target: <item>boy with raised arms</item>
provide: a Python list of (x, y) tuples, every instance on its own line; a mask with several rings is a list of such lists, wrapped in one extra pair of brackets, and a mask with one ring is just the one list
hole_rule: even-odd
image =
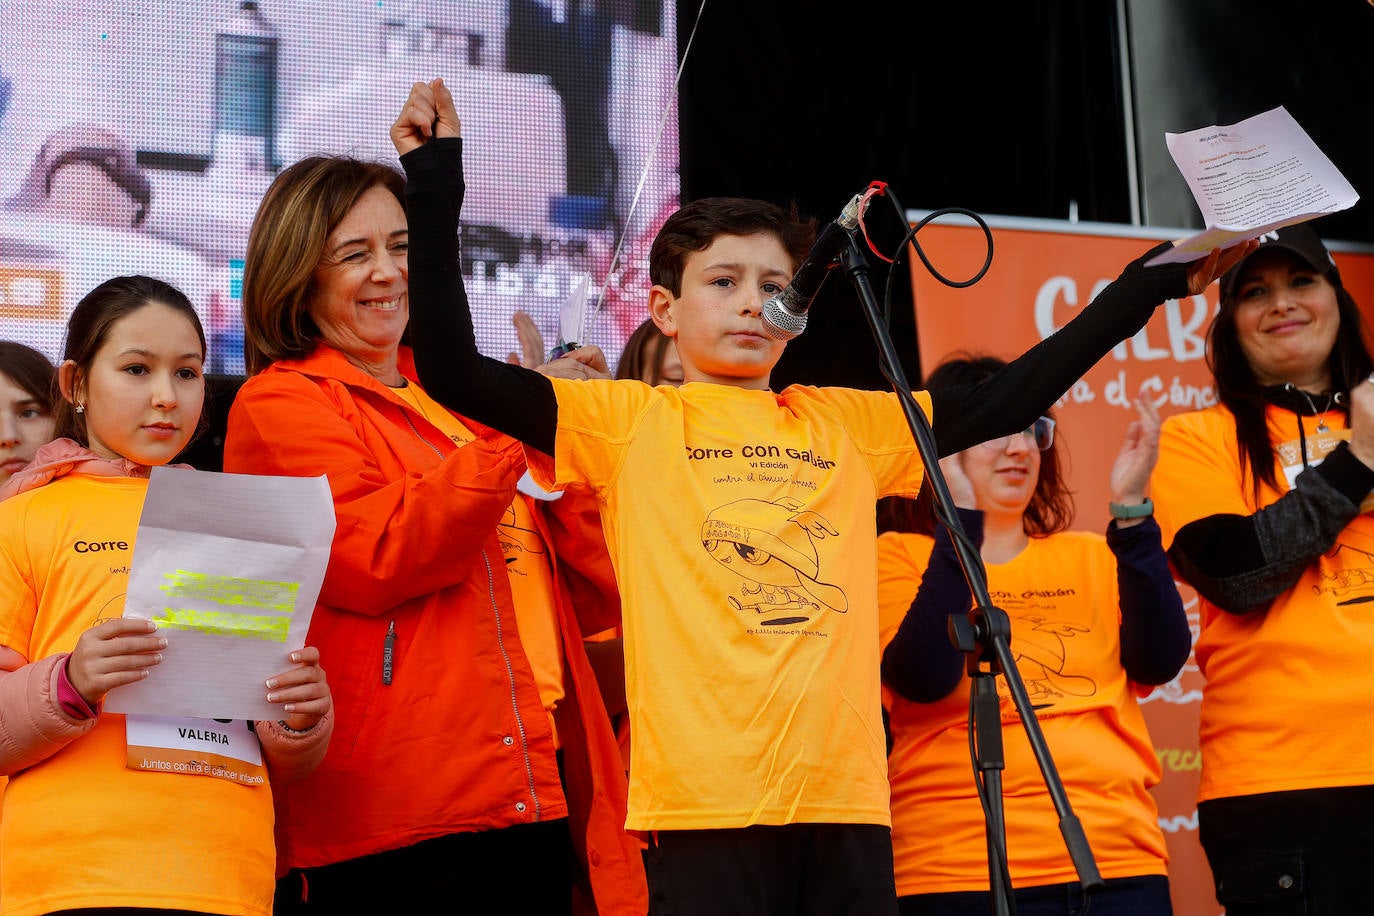
[[(687, 384), (654, 388), (634, 380), (565, 382), (479, 355), (460, 272), (456, 228), (464, 188), (459, 120), (448, 90), (439, 80), (415, 85), (391, 132), (408, 177), (411, 323), (420, 375), (436, 400), (524, 441), (531, 472), (545, 487), (588, 486), (596, 494), (621, 593), (632, 742), (628, 829), (650, 836), (649, 875), (655, 913), (896, 914), (884, 738), (880, 709), (874, 502), (888, 494), (916, 495), (924, 470), (894, 393), (796, 386), (774, 394), (768, 381), (785, 345), (762, 334), (760, 306), (783, 288), (808, 249), (810, 231), (771, 203), (713, 198), (687, 204), (667, 221), (651, 248), (649, 314), (677, 348)], [(1246, 247), (1229, 256), (1147, 269), (1137, 260), (1073, 322), (981, 385), (915, 395), (934, 425), (941, 455), (1024, 429), (1115, 343), (1141, 329), (1158, 302), (1200, 291)]]

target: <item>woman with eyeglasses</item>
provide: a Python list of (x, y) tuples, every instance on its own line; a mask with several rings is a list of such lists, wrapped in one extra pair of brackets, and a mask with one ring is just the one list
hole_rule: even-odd
[[(1149, 790), (1161, 773), (1136, 697), (1176, 676), (1190, 652), (1190, 632), (1146, 493), (1158, 452), (1159, 417), (1150, 405), (1137, 401), (1139, 419), (1131, 423), (1110, 475), (1112, 521), (1105, 534), (1067, 530), (1074, 511), (1050, 417), (1043, 417), (1022, 433), (989, 440), (940, 461), (966, 533), (983, 558), (991, 599), (1010, 617), (1012, 654), (1106, 886), (1091, 898), (1092, 914), (1170, 914), (1166, 846)], [(984, 814), (974, 784), (968, 729), (970, 686), (965, 657), (949, 642), (948, 618), (968, 612), (972, 600), (948, 530), (936, 521), (928, 487), (919, 500), (883, 504), (878, 554), (883, 676), (893, 744), (889, 760), (895, 871), (901, 914), (983, 916), (991, 910)], [(1010, 884), (1019, 916), (1060, 916), (1087, 911), (1080, 884), (1060, 834), (1057, 814), (1003, 679), (998, 678), (1006, 761), (1003, 788)], [(927, 380), (928, 389), (982, 382), (1005, 364), (999, 359), (958, 354), (942, 363)]]

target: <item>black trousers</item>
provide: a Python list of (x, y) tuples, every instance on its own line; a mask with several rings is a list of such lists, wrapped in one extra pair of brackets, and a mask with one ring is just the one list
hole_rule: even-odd
[(278, 881), (274, 912), (278, 916), (336, 913), (405, 913), (484, 914), (495, 913), (570, 914), (575, 867), (574, 852), (566, 818), (493, 830), (448, 835), (401, 848), (320, 867), (293, 870)]
[(652, 916), (897, 916), (890, 829), (881, 826), (838, 824), (793, 824), (729, 829), (665, 831), (656, 834), (646, 856)]
[[(1103, 888), (1088, 896), (1077, 882), (1014, 889), (1017, 916), (1171, 916), (1172, 912), (1168, 879), (1164, 876), (1140, 876), (1105, 880)], [(987, 916), (992, 910), (990, 891), (921, 894), (899, 898), (900, 916)]]
[(1213, 872), (1217, 896), (1229, 916), (1343, 916), (1371, 911), (1374, 858), (1374, 787), (1359, 786), (1259, 794), (1211, 800), (1199, 804), (1199, 837)]

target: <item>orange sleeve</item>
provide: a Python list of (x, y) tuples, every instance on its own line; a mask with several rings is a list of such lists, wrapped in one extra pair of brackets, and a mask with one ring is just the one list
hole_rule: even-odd
[(594, 494), (579, 485), (564, 489), (562, 498), (545, 504), (545, 516), (566, 589), (582, 633), (589, 634), (618, 627), (620, 623), (620, 597), (610, 556), (601, 525), (600, 506)]
[(524, 464), (519, 443), (489, 431), (424, 472), (385, 472), (335, 398), (322, 386), (294, 372), (251, 379), (240, 391), (230, 411), (224, 458), (225, 471), (268, 475), (328, 477), (338, 524), (319, 601), (333, 608), (376, 616), (403, 602), (455, 584), (466, 578), (514, 497)]
[(1224, 435), (1219, 423), (1220, 418), (1211, 414), (1187, 414), (1165, 419), (1160, 436), (1160, 455), (1151, 479), (1151, 493), (1166, 550), (1180, 529), (1190, 522), (1216, 514), (1250, 515), (1256, 508), (1247, 498), (1240, 481), (1239, 460), (1233, 446), (1234, 434)]
[(879, 536), (877, 543), (877, 590), (879, 606), (880, 649), (885, 649), (899, 628), (920, 586), (933, 544), (933, 539), (920, 535), (888, 532)]

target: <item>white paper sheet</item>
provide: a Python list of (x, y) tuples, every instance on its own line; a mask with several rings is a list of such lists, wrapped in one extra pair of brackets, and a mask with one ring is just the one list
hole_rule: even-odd
[(168, 642), (162, 663), (152, 668), (147, 679), (109, 692), (104, 707), (112, 712), (231, 719), (277, 719), (284, 716), (280, 705), (267, 703), (265, 680), (292, 667), (288, 653), (303, 646), (328, 559), (336, 523), (327, 478), (295, 478), (213, 473), (163, 467), (153, 469), (135, 543), (124, 617), (153, 619)]
[(559, 345), (577, 344), (582, 346), (586, 341), (586, 310), (589, 277), (579, 274), (573, 280), (569, 294), (562, 306), (559, 315), (560, 336)]
[(1360, 199), (1356, 191), (1282, 106), (1232, 125), (1212, 126), (1180, 134), (1166, 133), (1166, 144), (1195, 198), (1207, 228), (1199, 234), (1176, 242), (1172, 250), (1150, 260), (1148, 264), (1191, 262), (1205, 256), (1214, 248), (1226, 248), (1265, 233), (1353, 206)]

